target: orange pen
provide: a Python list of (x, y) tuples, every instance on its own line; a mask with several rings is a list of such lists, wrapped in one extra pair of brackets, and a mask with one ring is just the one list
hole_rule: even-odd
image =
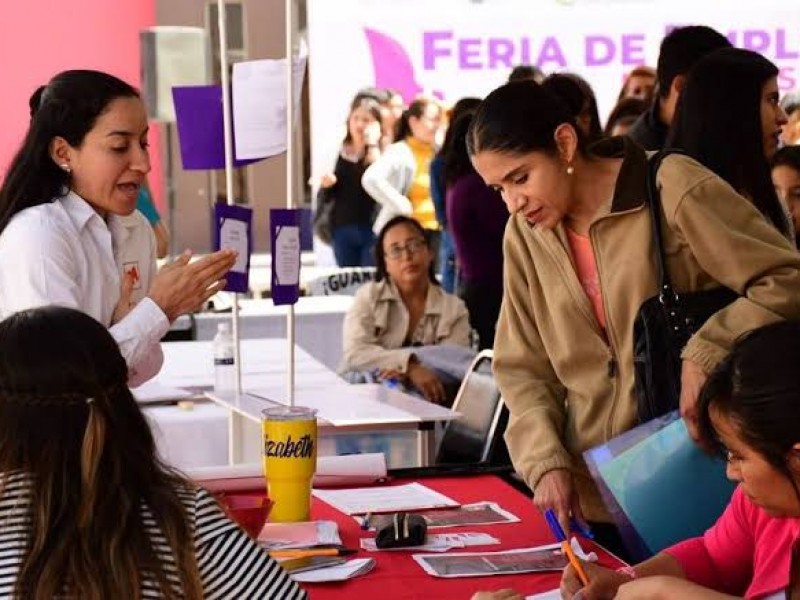
[(579, 560), (575, 555), (569, 542), (567, 541), (561, 541), (562, 550), (575, 570), (584, 587), (589, 584), (589, 580)]
[(315, 549), (312, 548), (308, 549), (297, 549), (275, 550), (269, 552), (270, 557), (278, 559), (286, 559), (301, 558), (319, 556), (343, 556), (355, 553), (356, 551), (351, 549), (337, 548), (321, 548)]

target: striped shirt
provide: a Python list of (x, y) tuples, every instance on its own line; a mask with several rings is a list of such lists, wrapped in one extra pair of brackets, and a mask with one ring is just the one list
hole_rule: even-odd
[[(204, 599), (306, 599), (306, 595), (278, 564), (225, 515), (213, 497), (203, 488), (193, 489), (187, 486), (176, 490), (184, 505), (194, 540), (195, 551)], [(31, 526), (30, 505), (30, 479), (18, 474), (0, 477), (0, 485), (6, 482), (5, 490), (0, 500), (0, 599), (12, 598), (19, 571), (25, 555)], [(160, 560), (164, 573), (178, 597), (182, 596), (176, 563), (166, 538), (157, 526), (149, 508), (142, 506), (142, 517), (156, 555)], [(141, 593), (141, 598), (162, 598), (155, 579), (144, 574)]]

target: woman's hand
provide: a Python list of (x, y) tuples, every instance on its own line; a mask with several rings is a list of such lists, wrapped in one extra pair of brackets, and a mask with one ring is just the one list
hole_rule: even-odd
[(523, 596), (512, 589), (509, 588), (495, 591), (481, 591), (474, 594), (471, 598), (471, 600), (523, 600)]
[(690, 436), (696, 443), (700, 442), (698, 423), (699, 416), (697, 410), (697, 404), (700, 392), (707, 378), (706, 374), (697, 364), (690, 360), (683, 360), (682, 365), (681, 381), (680, 404), (680, 413), (683, 418)]
[(134, 284), (134, 280), (133, 275), (127, 272), (123, 274), (121, 285), (120, 297), (114, 310), (112, 315), (111, 324), (113, 325), (121, 321), (132, 310), (135, 305), (132, 301), (132, 295)]
[(581, 565), (589, 580), (589, 585), (584, 586), (572, 565), (568, 565), (563, 573), (560, 588), (563, 599), (572, 599), (579, 591), (581, 600), (609, 600), (614, 598), (620, 586), (630, 581), (630, 577), (609, 569), (594, 564), (581, 561)]
[(579, 499), (574, 487), (572, 475), (567, 469), (555, 469), (545, 473), (535, 486), (533, 502), (540, 511), (553, 510), (566, 535), (569, 536), (570, 529), (569, 524), (570, 515), (582, 522), (584, 521), (579, 503)]
[(329, 188), (333, 186), (337, 183), (337, 178), (335, 174), (331, 173), (325, 173), (320, 179), (320, 187), (325, 189)]
[(415, 388), (422, 393), (426, 400), (437, 404), (441, 404), (445, 402), (446, 398), (444, 387), (439, 379), (434, 373), (423, 366), (419, 363), (412, 360), (409, 364), (406, 375)]
[(160, 268), (153, 281), (149, 296), (163, 311), (171, 323), (179, 316), (199, 309), (210, 298), (225, 286), (224, 277), (234, 264), (237, 255), (236, 251), (225, 249), (208, 255), (190, 264), (191, 252), (185, 251), (181, 256)]

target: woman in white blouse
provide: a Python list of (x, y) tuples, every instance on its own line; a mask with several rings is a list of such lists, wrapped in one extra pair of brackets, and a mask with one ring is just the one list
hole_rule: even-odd
[(35, 92), (30, 101), (31, 120), (28, 132), (0, 188), (0, 318), (22, 309), (57, 303), (82, 310), (109, 328), (129, 366), (129, 382), (136, 386), (158, 373), (163, 359), (158, 342), (178, 315), (194, 310), (225, 285), (223, 278), (235, 260), (234, 252), (221, 251), (189, 264), (189, 251), (157, 272), (155, 264), (155, 241), (146, 219), (135, 210), (137, 194), (150, 168), (147, 139), (148, 125), (144, 105), (133, 87), (111, 75), (95, 71), (65, 71)]

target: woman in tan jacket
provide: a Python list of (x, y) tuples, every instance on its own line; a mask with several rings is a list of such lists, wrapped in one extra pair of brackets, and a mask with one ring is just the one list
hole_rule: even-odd
[[(494, 350), (494, 372), (511, 416), (505, 436), (516, 468), (534, 492), (537, 508), (555, 510), (566, 529), (569, 514), (590, 520), (601, 542), (614, 548), (616, 533), (582, 459), (582, 452), (622, 433), (636, 424), (633, 353), (633, 322), (641, 303), (657, 293), (656, 270), (652, 249), (646, 187), (647, 155), (627, 138), (609, 138), (589, 147), (558, 96), (533, 82), (518, 82), (496, 89), (478, 108), (467, 140), (474, 165), (487, 184), (500, 191), (512, 214), (505, 234), (504, 293)], [(687, 156), (673, 154), (664, 159), (657, 176), (664, 216), (664, 238), (667, 267), (679, 293), (726, 286), (741, 297), (711, 318), (690, 340), (683, 351), (681, 411), (690, 429), (694, 431), (696, 396), (707, 375), (727, 353), (734, 340), (744, 332), (780, 319), (800, 319), (800, 256), (759, 211), (721, 179)]]
[(443, 291), (436, 280), (433, 270), (434, 255), (426, 240), (425, 232), (419, 222), (410, 217), (399, 216), (390, 220), (379, 233), (376, 244), (377, 279), (359, 289), (344, 322), (344, 371), (364, 371), (377, 370), (379, 379), (398, 379), (416, 389), (432, 402), (443, 403), (447, 400), (443, 383), (435, 373), (421, 364), (414, 355), (414, 347), (447, 344), (470, 346), (469, 316), (462, 299)]

